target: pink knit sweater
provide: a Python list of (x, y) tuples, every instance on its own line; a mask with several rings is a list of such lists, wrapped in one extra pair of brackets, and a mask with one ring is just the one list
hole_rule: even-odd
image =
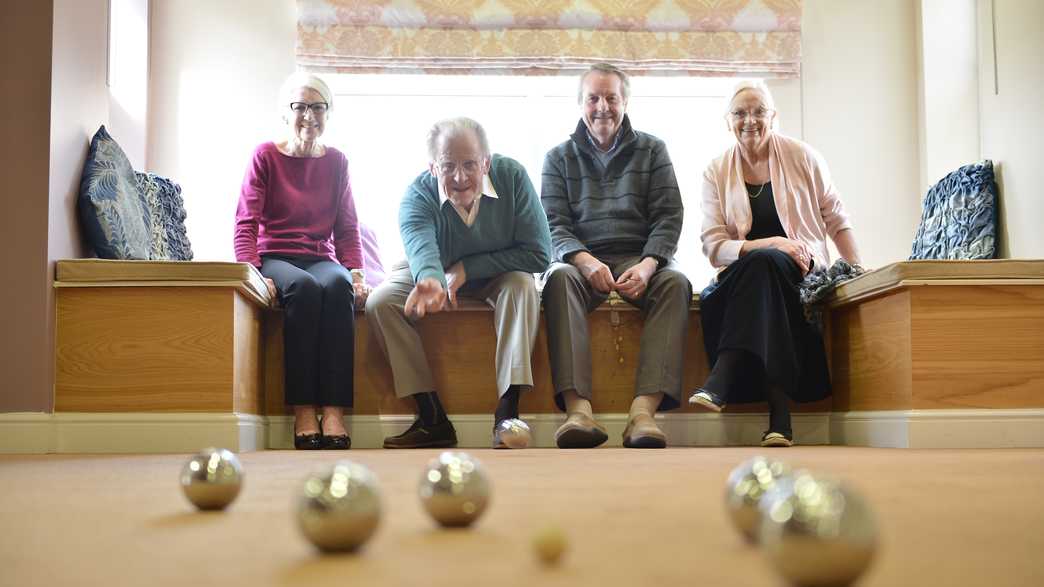
[[(816, 267), (829, 267), (830, 262), (826, 239), (851, 226), (836, 188), (832, 183), (827, 165), (819, 153), (802, 141), (774, 133), (769, 137), (769, 169), (776, 208), (787, 237), (807, 244), (812, 248)], [(721, 156), (710, 163), (704, 174), (702, 197), (702, 235), (703, 251), (714, 267), (722, 268), (737, 260), (743, 243), (752, 225), (751, 209), (743, 176), (739, 146), (734, 144)]]
[(261, 254), (276, 254), (328, 258), (348, 268), (361, 268), (363, 263), (359, 229), (345, 155), (333, 147), (327, 147), (324, 156), (316, 158), (291, 157), (280, 152), (272, 141), (258, 146), (244, 177), (236, 215), (234, 246), (237, 261), (261, 266)]

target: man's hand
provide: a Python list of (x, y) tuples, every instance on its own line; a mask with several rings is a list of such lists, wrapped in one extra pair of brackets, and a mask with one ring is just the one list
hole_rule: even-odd
[(651, 257), (645, 257), (641, 261), (622, 273), (615, 283), (616, 290), (623, 296), (632, 299), (638, 299), (645, 293), (648, 288), (649, 281), (656, 270), (658, 265), (657, 261)]
[(404, 306), (405, 315), (417, 318), (422, 318), (427, 314), (437, 313), (444, 308), (446, 301), (446, 293), (439, 281), (429, 277), (419, 281), (411, 291)]
[(570, 260), (570, 263), (575, 266), (596, 291), (608, 294), (615, 288), (611, 272), (608, 266), (603, 263), (586, 251), (582, 251), (573, 255)]
[(457, 309), (457, 291), (466, 283), (466, 273), (461, 260), (451, 266), (445, 274), (447, 285), (447, 295), (450, 306), (454, 309)]

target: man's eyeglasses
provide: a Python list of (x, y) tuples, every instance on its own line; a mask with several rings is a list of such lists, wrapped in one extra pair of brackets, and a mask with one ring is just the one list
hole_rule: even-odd
[(762, 120), (768, 118), (774, 111), (770, 109), (758, 108), (754, 111), (736, 110), (730, 112), (730, 116), (733, 120), (740, 121), (744, 120), (749, 116), (757, 120)]
[(311, 110), (314, 116), (318, 116), (326, 114), (329, 108), (328, 103), (324, 102), (309, 103), (301, 102), (293, 102), (290, 104), (290, 108), (296, 115), (303, 115), (307, 110)]
[(460, 162), (444, 160), (437, 163), (437, 168), (442, 176), (451, 176), (457, 173), (458, 168), (462, 170), (465, 175), (474, 175), (481, 169), (481, 161), (469, 160)]

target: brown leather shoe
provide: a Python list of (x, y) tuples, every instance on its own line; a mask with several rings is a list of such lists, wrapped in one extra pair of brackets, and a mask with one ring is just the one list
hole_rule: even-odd
[(594, 448), (605, 442), (608, 438), (605, 428), (598, 424), (592, 417), (580, 412), (569, 413), (566, 420), (557, 430), (555, 434), (555, 441), (557, 446), (564, 449), (571, 448)]
[(666, 448), (666, 435), (657, 425), (653, 417), (648, 414), (641, 413), (629, 420), (623, 434), (623, 446), (627, 448)]

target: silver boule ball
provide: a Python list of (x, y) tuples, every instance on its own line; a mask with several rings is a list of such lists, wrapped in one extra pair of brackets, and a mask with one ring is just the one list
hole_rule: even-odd
[(356, 550), (372, 536), (378, 525), (380, 514), (379, 488), (375, 476), (370, 469), (360, 464), (345, 460), (337, 463), (327, 472), (313, 474), (305, 479), (297, 504), (298, 525), (305, 537), (323, 552), (347, 552)]
[(740, 464), (730, 472), (726, 485), (725, 504), (731, 520), (737, 529), (751, 542), (757, 542), (761, 521), (761, 514), (757, 506), (763, 495), (774, 486), (777, 480), (790, 474), (790, 467), (781, 461), (771, 460), (761, 456), (757, 456)]
[(446, 451), (429, 462), (421, 478), (419, 488), (419, 496), (426, 510), (440, 525), (448, 527), (464, 527), (473, 523), (485, 510), (490, 499), (491, 485), (481, 463), (466, 453)]
[(775, 568), (790, 584), (808, 587), (848, 585), (857, 579), (871, 563), (877, 544), (877, 528), (872, 511), (864, 499), (851, 489), (835, 480), (817, 476), (806, 471), (798, 471), (791, 477), (783, 478), (761, 500), (762, 523), (760, 534), (762, 546)]
[(182, 468), (180, 476), (180, 485), (188, 500), (201, 510), (221, 510), (228, 506), (237, 496), (241, 489), (244, 477), (241, 464), (235, 454), (228, 450), (210, 447), (203, 450), (189, 459)]
[(516, 418), (510, 418), (500, 422), (497, 427), (497, 436), (504, 445), (512, 449), (520, 449), (528, 447), (532, 439), (530, 427), (523, 420)]

